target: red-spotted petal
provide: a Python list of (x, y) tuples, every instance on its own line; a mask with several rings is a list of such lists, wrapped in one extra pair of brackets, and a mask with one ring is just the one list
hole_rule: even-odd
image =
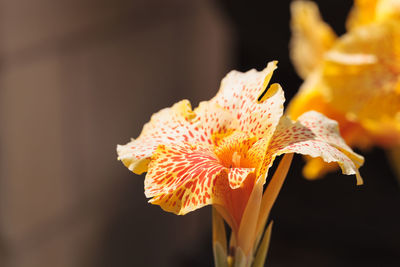
[(164, 210), (182, 215), (206, 205), (214, 203), (213, 197), (214, 187), (217, 177), (223, 172), (227, 173), (227, 168), (224, 167), (209, 148), (205, 146), (178, 145), (170, 146), (165, 146), (161, 145), (156, 150), (149, 165), (149, 169), (145, 179), (145, 193), (147, 197), (153, 197), (149, 202), (160, 205)]
[(235, 189), (239, 188), (243, 183), (249, 174), (254, 173), (255, 169), (256, 168), (231, 168), (229, 171), (228, 176), (229, 184), (230, 188)]
[(278, 84), (273, 84), (267, 91), (266, 89), (278, 62), (274, 61), (269, 63), (265, 69), (259, 72), (253, 69), (244, 73), (236, 71), (232, 71), (222, 80), (220, 89), (216, 96), (211, 101), (219, 104), (225, 109), (230, 111), (239, 123), (239, 130), (246, 133), (258, 136), (271, 137), (279, 120), (283, 113), (284, 96), (283, 91)]
[(294, 122), (285, 117), (282, 118), (276, 132), (273, 137), (268, 148), (265, 165), (268, 169), (276, 156), (285, 153), (291, 153), (293, 152), (311, 156), (312, 157), (320, 157), (326, 162), (337, 162), (341, 168), (343, 173), (350, 175), (356, 173), (358, 184), (363, 183), (358, 173), (358, 167), (362, 165), (363, 161), (362, 157), (352, 151), (344, 142), (339, 134), (336, 121), (330, 120), (319, 113), (314, 111), (310, 111), (299, 117), (298, 121)]
[(356, 167), (360, 167), (364, 163), (364, 158), (353, 151), (346, 143), (340, 135), (338, 124), (335, 120), (329, 119), (322, 114), (314, 111), (310, 111), (303, 114), (297, 119), (301, 124), (305, 126), (312, 131), (318, 140), (324, 141), (330, 145), (335, 147), (348, 156), (355, 163)]
[(141, 133), (137, 139), (133, 139), (125, 145), (118, 145), (117, 150), (119, 158), (130, 170), (138, 174), (140, 174), (147, 171), (148, 158), (151, 156), (158, 145), (163, 144), (177, 143), (182, 142), (189, 138), (190, 123), (189, 122), (195, 115), (188, 100), (182, 100), (171, 107), (163, 109), (152, 116), (150, 122), (145, 124)]
[(150, 121), (144, 127), (140, 136), (123, 146), (119, 145), (117, 148), (119, 158), (133, 172), (140, 174), (146, 171), (149, 159), (159, 145), (163, 145), (188, 143), (205, 144), (212, 145), (212, 137), (214, 133), (223, 134), (236, 125), (236, 120), (233, 119), (230, 113), (224, 110), (215, 103), (210, 103), (204, 102), (194, 111), (192, 111), (189, 101), (184, 100), (177, 103), (170, 108), (166, 108), (153, 115)]

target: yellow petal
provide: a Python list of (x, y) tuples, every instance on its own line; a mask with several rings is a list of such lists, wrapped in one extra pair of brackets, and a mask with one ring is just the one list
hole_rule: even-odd
[(354, 5), (350, 13), (346, 23), (347, 30), (349, 31), (357, 27), (365, 25), (375, 21), (376, 15), (376, 7), (379, 1), (380, 0), (355, 0)]
[(292, 38), (290, 44), (291, 59), (299, 75), (303, 78), (307, 77), (322, 61), (324, 53), (331, 47), (336, 38), (336, 35), (329, 25), (324, 22), (321, 17), (317, 6), (315, 3), (307, 1), (293, 1), (291, 7), (292, 21), (291, 19)]
[(332, 162), (328, 163), (323, 160), (323, 159), (319, 158), (315, 158), (307, 157), (307, 161), (305, 166), (303, 169), (303, 174), (305, 178), (312, 180), (317, 179), (322, 177), (327, 173), (334, 170), (338, 169), (338, 165), (336, 163)]
[(380, 0), (377, 6), (376, 15), (376, 17), (377, 21), (394, 20), (399, 20), (400, 18), (400, 1), (398, 0)]
[(295, 120), (301, 115), (307, 111), (314, 110), (322, 113), (327, 115), (328, 117), (332, 117), (331, 110), (329, 103), (325, 98), (325, 94), (324, 93), (326, 89), (321, 81), (321, 76), (319, 72), (315, 72), (309, 76), (301, 86), (298, 92), (290, 102), (286, 112), (291, 119)]
[[(389, 23), (371, 24), (365, 27), (360, 27), (345, 35), (340, 39), (330, 53), (336, 55), (327, 58), (322, 71), (321, 81), (328, 90), (326, 96), (331, 106), (353, 120), (357, 121), (373, 135), (384, 137), (388, 133), (387, 138), (393, 138), (393, 133), (398, 132), (397, 142), (400, 142), (400, 118), (398, 114), (400, 107), (400, 95), (398, 91), (400, 80), (400, 22), (387, 22)], [(375, 60), (371, 60), (374, 56)]]

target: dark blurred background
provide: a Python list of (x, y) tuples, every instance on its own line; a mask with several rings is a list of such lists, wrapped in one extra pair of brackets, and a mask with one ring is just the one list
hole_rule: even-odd
[[(231, 69), (247, 70), (253, 68), (262, 69), (269, 60), (280, 60), (272, 81), (281, 83), (289, 101), (301, 83), (288, 58), (289, 26), (289, 1), (138, 0), (134, 1), (116, 0), (0, 0), (0, 266), (25, 267), (212, 266), (210, 206), (183, 216), (176, 216), (162, 211), (159, 207), (148, 204), (143, 192), (143, 177), (130, 173), (116, 158), (115, 145), (127, 143), (130, 137), (137, 137), (143, 125), (153, 113), (184, 98), (190, 99), (194, 107), (199, 101), (209, 99), (216, 93), (221, 79)], [(272, 213), (275, 222), (267, 266), (400, 266), (400, 200), (399, 187), (382, 150), (374, 149), (365, 153), (366, 164), (361, 170), (366, 185), (356, 187), (354, 177), (331, 174), (321, 180), (310, 182), (301, 177), (302, 157), (296, 156), (289, 175)], [(324, 17), (340, 35), (344, 32), (344, 22), (352, 1), (320, 0), (318, 4)]]

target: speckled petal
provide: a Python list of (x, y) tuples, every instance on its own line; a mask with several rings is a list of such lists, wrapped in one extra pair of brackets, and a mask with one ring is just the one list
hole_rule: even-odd
[(233, 119), (230, 113), (224, 110), (216, 104), (204, 102), (194, 111), (192, 111), (189, 101), (184, 100), (177, 103), (170, 108), (166, 108), (153, 115), (150, 121), (144, 127), (139, 137), (124, 145), (119, 145), (117, 148), (119, 159), (133, 172), (140, 174), (146, 171), (149, 159), (154, 152), (158, 145), (181, 144), (184, 142), (189, 143), (212, 144), (212, 137), (214, 133), (223, 134), (231, 128), (235, 126), (236, 120)]
[(266, 166), (269, 167), (276, 156), (285, 153), (298, 153), (314, 157), (320, 157), (326, 162), (337, 162), (341, 168), (343, 173), (349, 175), (356, 174), (358, 184), (362, 183), (361, 177), (359, 176), (358, 169), (363, 163), (364, 158), (353, 152), (350, 147), (348, 147), (340, 136), (338, 130), (337, 122), (329, 119), (319, 113), (314, 111), (310, 111), (299, 117), (296, 123), (287, 118), (283, 117), (269, 146), (266, 159)]
[(152, 116), (150, 122), (145, 124), (141, 133), (137, 139), (133, 139), (125, 145), (118, 145), (117, 150), (119, 158), (124, 164), (128, 168), (135, 173), (140, 174), (147, 171), (147, 165), (151, 156), (159, 144), (164, 144), (179, 143), (185, 141), (185, 133), (186, 135), (186, 140), (189, 137), (188, 132), (190, 128), (190, 120), (195, 117), (188, 100), (182, 100), (171, 107), (163, 109)]
[(232, 189), (236, 189), (240, 187), (249, 174), (254, 173), (255, 169), (256, 168), (230, 168), (228, 175), (229, 184)]
[(236, 71), (232, 71), (222, 80), (220, 89), (216, 96), (210, 101), (217, 103), (225, 109), (231, 112), (238, 121), (239, 125), (238, 131), (257, 136), (271, 137), (283, 112), (284, 95), (282, 90), (279, 85), (275, 84), (266, 90), (277, 63), (278, 62), (274, 61), (269, 63), (265, 69), (259, 72), (253, 69), (245, 73)]
[(322, 61), (324, 53), (332, 46), (336, 38), (336, 35), (329, 25), (325, 23), (322, 19), (317, 6), (315, 3), (307, 1), (293, 1), (291, 5), (291, 11), (292, 17), (291, 21), (292, 37), (290, 44), (290, 53), (292, 61), (299, 75), (303, 78), (307, 77)]
[(218, 176), (223, 172), (227, 173), (228, 169), (221, 165), (219, 161), (213, 153), (208, 147), (187, 145), (179, 146), (178, 145), (168, 146), (160, 145), (155, 152), (149, 165), (149, 169), (145, 179), (145, 193), (147, 197), (153, 197), (150, 202), (161, 206), (165, 210), (177, 214), (182, 215), (209, 204), (213, 204), (214, 187)]

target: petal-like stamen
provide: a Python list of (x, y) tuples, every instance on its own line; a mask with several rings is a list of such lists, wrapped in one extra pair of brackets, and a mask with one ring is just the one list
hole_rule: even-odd
[(236, 151), (235, 150), (232, 156), (232, 162), (234, 165), (232, 166), (236, 167), (240, 167), (241, 165), (240, 166), (240, 161), (241, 155)]

